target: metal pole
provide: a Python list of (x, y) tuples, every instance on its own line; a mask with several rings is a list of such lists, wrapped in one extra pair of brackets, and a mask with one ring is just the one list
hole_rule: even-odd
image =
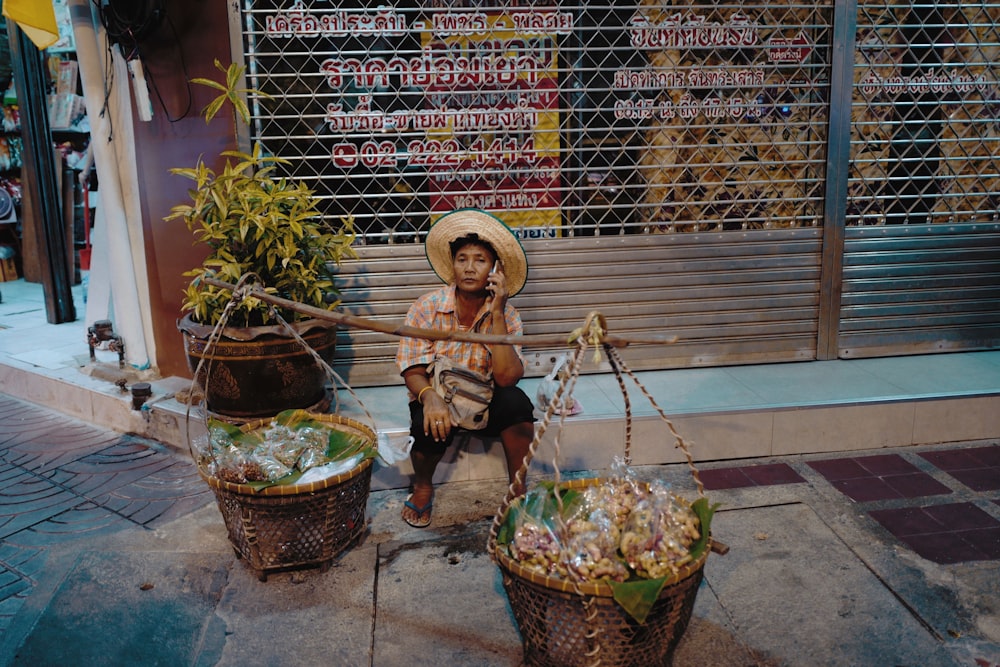
[(851, 0), (836, 0), (834, 10), (833, 52), (832, 56), (826, 189), (823, 228), (823, 245), (820, 284), (817, 351), (817, 360), (837, 359), (838, 353), (839, 322), (843, 284), (843, 256), (845, 244), (846, 208), (848, 185), (847, 179), (850, 148), (851, 112), (856, 24), (856, 3)]
[(52, 324), (74, 321), (76, 317), (72, 296), (68, 262), (68, 252), (61, 201), (61, 192), (57, 184), (56, 167), (47, 110), (47, 80), (42, 53), (12, 20), (7, 20), (7, 30), (11, 48), (12, 64), (19, 105), (24, 147), (25, 193), (38, 206), (35, 210), (40, 222), (29, 220), (23, 222), (35, 226), (44, 251), (40, 253), (42, 282), (45, 299), (47, 321)]

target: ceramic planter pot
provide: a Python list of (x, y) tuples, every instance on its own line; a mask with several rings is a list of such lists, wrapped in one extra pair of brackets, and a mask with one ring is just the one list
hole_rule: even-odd
[[(194, 323), (188, 315), (178, 321), (178, 328), (182, 334), (189, 368), (193, 375), (204, 358), (198, 382), (206, 396), (207, 410), (220, 416), (243, 420), (271, 417), (284, 410), (301, 408), (322, 411), (330, 402), (325, 388), (329, 379), (324, 368), (318, 364), (309, 351), (282, 326), (242, 327), (226, 327), (221, 338), (209, 347), (208, 342), (214, 327)], [(306, 320), (292, 325), (300, 335), (328, 364), (332, 364), (336, 341), (336, 324), (323, 320)]]

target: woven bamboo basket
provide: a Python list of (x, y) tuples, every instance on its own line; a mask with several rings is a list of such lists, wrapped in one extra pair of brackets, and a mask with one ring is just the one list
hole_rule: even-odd
[[(522, 639), (525, 665), (542, 667), (626, 666), (647, 667), (670, 664), (671, 656), (689, 624), (709, 549), (705, 549), (699, 558), (681, 567), (676, 575), (667, 580), (644, 623), (638, 623), (614, 600), (612, 588), (605, 583), (577, 583), (558, 577), (547, 576), (524, 566), (509, 556), (503, 547), (498, 546), (494, 553)], [(560, 484), (561, 488), (579, 488), (602, 483), (602, 479), (593, 478)]]
[[(238, 556), (265, 582), (270, 572), (285, 571), (314, 567), (326, 571), (334, 559), (361, 537), (367, 527), (366, 513), (372, 470), (372, 459), (365, 459), (351, 471), (313, 483), (266, 487), (258, 491), (249, 485), (228, 482), (212, 476), (199, 464), (199, 472), (213, 490), (232, 544)], [(311, 418), (324, 422), (327, 426), (366, 439), (373, 447), (377, 438), (371, 428), (359, 422), (338, 415), (316, 414)], [(257, 420), (240, 427), (247, 432), (268, 424), (270, 420)]]
[[(699, 557), (680, 567), (677, 573), (667, 580), (643, 623), (636, 621), (614, 598), (611, 586), (602, 582), (580, 583), (547, 575), (523, 566), (510, 556), (505, 546), (497, 544), (497, 533), (512, 502), (520, 496), (513, 494), (513, 484), (495, 516), (487, 550), (501, 571), (503, 584), (522, 638), (524, 665), (543, 667), (649, 667), (671, 664), (673, 652), (689, 625), (709, 550), (725, 553), (727, 546), (714, 543), (710, 536)], [(669, 420), (612, 347), (603, 346), (623, 392), (626, 413), (625, 462), (630, 463), (632, 426), (631, 407), (622, 375), (623, 371), (635, 381), (669, 427), (686, 457), (700, 496), (704, 497), (704, 490), (688, 448)], [(579, 373), (581, 359), (586, 346), (582, 339), (570, 363), (569, 375), (563, 378), (544, 418), (518, 476), (518, 481), (523, 482), (537, 446), (554, 412), (569, 392)], [(556, 464), (558, 488), (581, 488), (602, 483), (597, 478), (559, 482)], [(559, 455), (559, 436), (555, 438), (556, 460)]]

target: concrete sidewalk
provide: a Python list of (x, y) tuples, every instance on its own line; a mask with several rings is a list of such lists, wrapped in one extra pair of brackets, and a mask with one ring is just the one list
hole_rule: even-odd
[[(496, 567), (484, 553), (488, 530), (505, 486), (503, 482), (455, 482), (438, 487), (432, 526), (413, 530), (399, 519), (405, 490), (374, 491), (368, 500), (369, 530), (360, 543), (340, 556), (331, 569), (271, 574), (265, 583), (235, 557), (213, 496), (185, 455), (149, 440), (108, 431), (0, 394), (0, 665), (520, 665), (521, 641)], [(1000, 463), (997, 442), (975, 442), (847, 454), (794, 456), (699, 465), (712, 502), (722, 503), (712, 533), (731, 548), (727, 556), (710, 555), (690, 626), (674, 657), (677, 667), (721, 665), (876, 665), (993, 667), (1000, 664)], [(642, 477), (665, 479), (690, 498), (695, 486), (685, 465), (639, 467)], [(936, 533), (914, 528), (924, 515), (952, 518)], [(949, 464), (974, 453), (979, 466)]]

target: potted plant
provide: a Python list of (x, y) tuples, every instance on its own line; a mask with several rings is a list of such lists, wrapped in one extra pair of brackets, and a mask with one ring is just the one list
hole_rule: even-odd
[[(211, 333), (217, 328), (232, 297), (230, 291), (207, 285), (206, 276), (234, 284), (250, 273), (268, 293), (311, 306), (332, 310), (339, 304), (332, 271), (344, 258), (355, 258), (353, 220), (346, 216), (335, 229), (322, 218), (312, 191), (302, 183), (277, 176), (276, 169), (286, 160), (266, 155), (258, 142), (249, 153), (237, 150), (221, 152), (227, 162), (220, 172), (209, 168), (201, 158), (193, 168), (173, 168), (170, 172), (194, 180), (189, 202), (175, 206), (165, 220), (183, 219), (198, 241), (211, 249), (201, 266), (183, 274), (190, 278), (182, 305), (185, 315), (178, 323), (192, 373), (204, 357), (199, 379), (210, 411), (228, 417), (247, 419), (271, 416), (290, 408), (315, 408), (326, 401), (326, 372), (273, 314), (278, 312), (328, 364), (333, 360), (337, 325), (325, 320), (309, 319), (294, 311), (274, 307), (250, 295), (231, 307), (218, 340), (209, 344)], [(216, 60), (216, 67), (226, 75), (224, 83), (198, 77), (191, 82), (213, 87), (221, 92), (202, 112), (209, 123), (226, 103), (232, 104), (237, 120), (249, 125), (250, 113), (242, 94), (253, 91), (238, 88), (244, 69), (235, 63), (226, 68)]]

